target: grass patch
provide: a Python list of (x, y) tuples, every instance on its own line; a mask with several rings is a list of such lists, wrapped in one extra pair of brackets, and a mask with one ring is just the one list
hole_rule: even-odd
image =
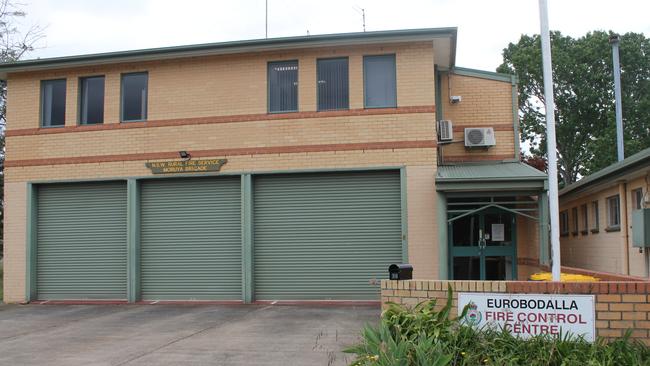
[(629, 333), (623, 338), (610, 342), (600, 339), (593, 343), (568, 335), (557, 337), (545, 335), (524, 339), (515, 337), (505, 330), (489, 329), (480, 330), (461, 324), (466, 308), (459, 317), (451, 317), (452, 303), (452, 293), (450, 287), (446, 304), (438, 311), (434, 300), (421, 303), (412, 309), (396, 304), (390, 304), (387, 310), (383, 312), (381, 321), (377, 327), (367, 326), (362, 330), (362, 342), (344, 351), (357, 355), (352, 366), (434, 366), (461, 365), (465, 366), (486, 365), (565, 366), (591, 366), (650, 365), (650, 349), (642, 343), (629, 337)]

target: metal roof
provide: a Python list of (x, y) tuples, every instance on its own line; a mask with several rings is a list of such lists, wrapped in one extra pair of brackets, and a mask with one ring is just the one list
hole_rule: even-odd
[(643, 167), (650, 167), (650, 147), (643, 150), (623, 160), (610, 165), (603, 169), (595, 173), (585, 177), (574, 183), (567, 186), (558, 192), (561, 197), (571, 192), (576, 192), (581, 191), (598, 184), (616, 179), (628, 173), (636, 172)]
[(446, 27), (444, 28), (431, 28), (364, 32), (286, 37), (235, 41), (157, 48), (92, 54), (20, 61), (5, 63), (0, 63), (0, 79), (6, 79), (8, 73), (107, 64), (191, 57), (252, 52), (258, 52), (289, 49), (353, 45), (394, 42), (433, 41), (436, 58), (436, 63), (444, 67), (454, 67), (455, 61), (457, 27)]
[(547, 180), (547, 174), (544, 173), (526, 164), (519, 162), (504, 162), (502, 163), (476, 164), (450, 165), (439, 166), (436, 178), (436, 182), (444, 182), (497, 181)]

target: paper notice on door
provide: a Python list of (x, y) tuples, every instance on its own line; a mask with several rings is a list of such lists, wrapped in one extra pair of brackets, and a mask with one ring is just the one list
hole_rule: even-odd
[(504, 235), (504, 224), (493, 224), (491, 225), (492, 237), (492, 241), (503, 241), (505, 240)]

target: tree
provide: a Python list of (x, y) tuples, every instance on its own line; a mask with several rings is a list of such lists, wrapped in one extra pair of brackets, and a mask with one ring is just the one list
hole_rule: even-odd
[[(10, 0), (0, 0), (0, 62), (4, 63), (19, 60), (28, 52), (34, 50), (37, 44), (44, 36), (44, 29), (38, 25), (30, 27), (23, 31), (19, 28), (20, 20), (25, 18), (26, 14), (22, 9), (20, 4)], [(4, 204), (4, 169), (5, 147), (6, 106), (7, 86), (6, 79), (0, 82), (0, 211), (0, 238), (3, 238)], [(2, 242), (0, 239), (0, 257), (2, 257)]]
[[(556, 107), (556, 133), (559, 181), (561, 185), (569, 184), (581, 177), (595, 172), (616, 161), (616, 136), (612, 57), (611, 50), (608, 40), (612, 32), (594, 31), (576, 39), (557, 32), (551, 32), (554, 94)], [(650, 41), (643, 34), (627, 33), (621, 36), (620, 50), (623, 115), (626, 157), (650, 146)], [(532, 155), (545, 156), (546, 152), (544, 97), (541, 52), (541, 43), (539, 35), (522, 35), (517, 44), (511, 43), (503, 51), (503, 62), (496, 71), (516, 74), (518, 78), (519, 110), (522, 130), (521, 139), (530, 143)]]

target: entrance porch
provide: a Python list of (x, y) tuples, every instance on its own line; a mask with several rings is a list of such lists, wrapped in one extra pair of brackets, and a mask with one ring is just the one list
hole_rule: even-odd
[(440, 253), (440, 278), (459, 280), (524, 280), (541, 265), (549, 265), (550, 252), (548, 244), (548, 224), (547, 175), (520, 162), (504, 163), (451, 165), (439, 166), (436, 178), (436, 186), (438, 197), (438, 218)]

